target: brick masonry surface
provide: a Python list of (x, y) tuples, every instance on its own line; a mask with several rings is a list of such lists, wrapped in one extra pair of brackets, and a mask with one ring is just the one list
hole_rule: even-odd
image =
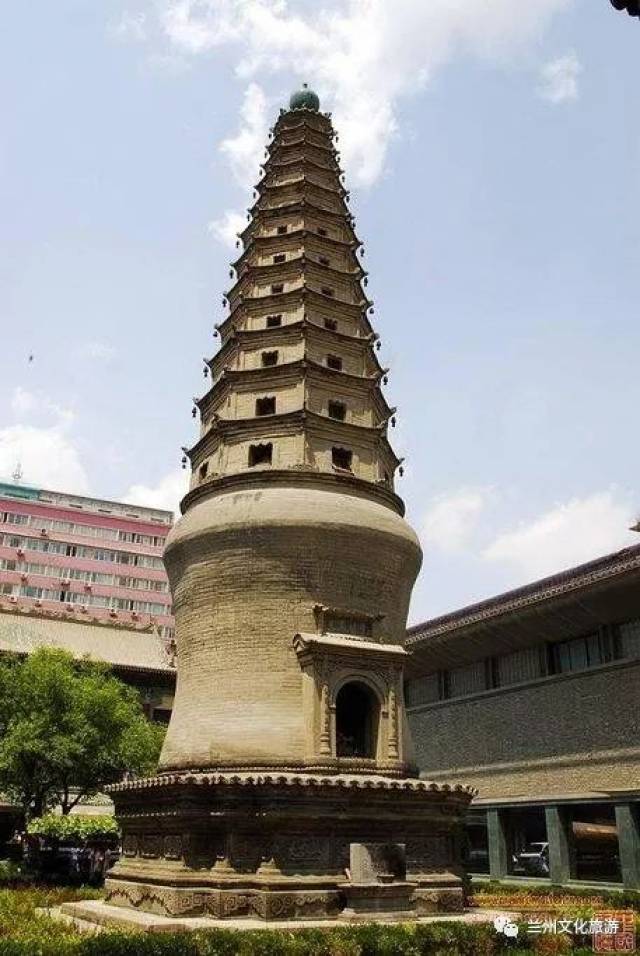
[(409, 721), (420, 767), (428, 777), (466, 783), (479, 789), (480, 798), (637, 788), (640, 777), (640, 709), (638, 705), (640, 662), (627, 663), (623, 667), (615, 665), (537, 682), (529, 686), (507, 688), (470, 699), (463, 699), (410, 711)]

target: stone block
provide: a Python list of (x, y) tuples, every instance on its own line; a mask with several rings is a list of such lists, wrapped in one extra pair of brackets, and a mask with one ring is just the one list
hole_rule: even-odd
[(351, 843), (350, 848), (350, 866), (351, 882), (357, 884), (398, 882), (406, 880), (406, 844), (392, 843)]

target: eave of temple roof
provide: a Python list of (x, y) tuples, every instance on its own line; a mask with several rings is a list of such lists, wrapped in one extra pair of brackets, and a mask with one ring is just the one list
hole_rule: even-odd
[(341, 435), (345, 442), (354, 441), (382, 450), (393, 463), (394, 470), (400, 463), (388, 440), (385, 424), (372, 426), (360, 425), (350, 422), (342, 422), (324, 415), (311, 411), (307, 408), (302, 408), (293, 411), (265, 416), (234, 419), (218, 418), (215, 423), (190, 449), (186, 449), (185, 453), (191, 461), (199, 462), (200, 458), (212, 453), (226, 437), (244, 436), (251, 438), (280, 437), (284, 435), (297, 434), (303, 431), (312, 434), (322, 434), (338, 441)]
[[(285, 150), (307, 146), (318, 150), (326, 155), (332, 157), (338, 164), (338, 152), (332, 142), (319, 142), (307, 138), (306, 133), (303, 131), (295, 136), (286, 140), (280, 136), (269, 143), (265, 150), (265, 158), (266, 162), (273, 160), (280, 150)], [(320, 137), (324, 134), (315, 131)]]
[(309, 167), (325, 172), (335, 173), (339, 178), (343, 173), (336, 161), (330, 164), (321, 164), (311, 157), (304, 155), (300, 155), (289, 159), (278, 160), (274, 159), (269, 159), (260, 167), (264, 174), (259, 181), (259, 184), (264, 181), (265, 176), (274, 171), (298, 167), (304, 168)]
[(295, 384), (307, 377), (315, 384), (324, 384), (332, 382), (338, 387), (356, 394), (373, 391), (374, 407), (383, 420), (388, 420), (394, 413), (396, 409), (389, 406), (379, 386), (381, 374), (373, 376), (357, 376), (344, 372), (330, 369), (307, 358), (274, 366), (262, 367), (241, 370), (225, 369), (204, 396), (195, 401), (204, 420), (208, 417), (212, 405), (217, 404), (219, 408), (232, 388), (246, 385), (249, 389), (262, 386), (264, 390)]
[(323, 132), (328, 132), (332, 137), (336, 135), (331, 123), (329, 115), (318, 111), (296, 110), (295, 111), (283, 110), (277, 118), (269, 132), (276, 138), (281, 131), (296, 129), (307, 127), (317, 131), (319, 126)]
[[(310, 178), (302, 171), (299, 176), (293, 177), (283, 182), (267, 182), (264, 177), (256, 186), (255, 190), (260, 197), (266, 193), (288, 188), (301, 183), (308, 185), (344, 200), (349, 195), (349, 191), (340, 183), (336, 175), (336, 185), (326, 185), (317, 181), (316, 179)], [(253, 208), (259, 205), (260, 198), (258, 198)]]
[[(322, 194), (326, 194), (337, 200), (341, 208), (337, 210), (317, 205), (318, 209), (331, 215), (339, 217), (344, 220), (348, 220), (351, 214), (345, 203), (344, 197), (346, 194), (343, 188), (337, 189), (333, 187), (325, 186), (315, 181), (304, 177), (300, 177), (283, 183), (272, 184), (260, 194), (254, 203), (246, 211), (255, 218), (276, 208), (281, 210), (294, 203), (306, 200), (307, 194), (315, 190)], [(303, 200), (296, 198), (289, 203), (283, 203), (277, 206), (268, 206), (263, 204), (264, 196), (268, 191), (275, 195), (279, 191), (285, 191), (298, 186), (302, 186)]]
[[(306, 198), (295, 198), (295, 199), (276, 208), (260, 209), (259, 214), (260, 218), (252, 216), (246, 227), (239, 235), (245, 246), (248, 240), (244, 237), (254, 228), (260, 224), (260, 219), (276, 219), (299, 211), (303, 214), (307, 209), (320, 218), (324, 217), (329, 220), (347, 226), (355, 243), (359, 246), (364, 245), (358, 238), (353, 227), (354, 216), (349, 213), (340, 213), (317, 205)], [(249, 209), (247, 214), (251, 215)]]
[(355, 375), (342, 370), (331, 369), (306, 357), (295, 361), (271, 366), (243, 369), (235, 369), (225, 368), (209, 390), (198, 402), (201, 409), (210, 404), (211, 399), (228, 384), (271, 382), (282, 384), (294, 375), (296, 382), (309, 372), (320, 372), (324, 380), (350, 385), (359, 389), (377, 387), (385, 370), (381, 369), (373, 375), (367, 376)]
[(354, 241), (348, 241), (330, 236), (322, 236), (314, 230), (303, 227), (297, 229), (293, 229), (283, 234), (257, 235), (250, 237), (249, 241), (239, 257), (230, 264), (236, 271), (245, 257), (254, 248), (260, 248), (281, 247), (283, 240), (290, 239), (300, 239), (315, 238), (324, 245), (329, 245), (339, 249), (346, 249), (355, 252), (361, 243)]
[(636, 545), (456, 611), (408, 628), (405, 644), (413, 651), (411, 669), (416, 673), (429, 671), (540, 643), (543, 634), (559, 640), (595, 631), (606, 621), (621, 621), (640, 616), (640, 545)]
[[(229, 351), (234, 343), (246, 344), (253, 347), (263, 342), (266, 346), (293, 340), (298, 342), (303, 336), (306, 328), (311, 336), (319, 332), (324, 339), (338, 343), (347, 343), (369, 349), (379, 337), (374, 333), (367, 336), (359, 336), (331, 330), (312, 320), (309, 316), (305, 317), (295, 322), (271, 328), (257, 329), (240, 329), (233, 326), (219, 350), (213, 357), (204, 361), (211, 369), (225, 353)], [(375, 353), (372, 348), (371, 356), (380, 373), (384, 375), (384, 370), (380, 364)]]
[(328, 296), (309, 287), (305, 284), (285, 292), (260, 296), (243, 296), (233, 308), (225, 320), (217, 326), (220, 330), (245, 308), (252, 314), (260, 313), (265, 315), (280, 311), (287, 306), (297, 303), (303, 304), (307, 301), (324, 306), (331, 304), (337, 305), (339, 309), (355, 318), (361, 317), (370, 332), (374, 332), (366, 314), (368, 309), (372, 306), (371, 300), (366, 299), (359, 303), (350, 303), (333, 296)]
[(321, 278), (327, 276), (359, 282), (367, 273), (362, 268), (359, 262), (355, 260), (358, 268), (350, 270), (340, 269), (320, 262), (305, 252), (289, 257), (284, 263), (247, 263), (244, 269), (240, 270), (235, 285), (226, 293), (227, 299), (236, 291), (236, 287), (245, 279), (253, 277), (266, 278), (272, 276), (285, 278), (298, 275), (306, 272), (315, 273)]

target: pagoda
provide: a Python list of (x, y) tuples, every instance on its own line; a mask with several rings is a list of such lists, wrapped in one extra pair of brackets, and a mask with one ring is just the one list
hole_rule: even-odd
[(413, 756), (403, 697), (404, 638), (410, 594), (421, 563), (421, 549), (393, 486), (401, 463), (388, 440), (394, 413), (380, 390), (388, 371), (379, 364), (364, 271), (330, 115), (320, 111), (317, 94), (304, 87), (276, 121), (232, 272), (234, 283), (223, 299), (229, 313), (216, 328), (221, 348), (204, 364), (209, 390), (194, 403), (201, 436), (185, 454), (192, 482), (164, 551), (176, 616), (178, 671), (175, 704), (156, 777), (119, 784), (111, 790), (123, 832), (123, 856), (106, 881), (106, 904), (174, 917), (324, 918), (355, 911), (358, 885), (370, 906), (376, 893), (403, 916), (463, 907), (457, 831), (473, 791), (428, 783), (419, 777)]

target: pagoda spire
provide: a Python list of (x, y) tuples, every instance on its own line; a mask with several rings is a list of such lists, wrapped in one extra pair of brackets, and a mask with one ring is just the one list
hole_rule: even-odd
[(229, 270), (233, 283), (222, 299), (228, 313), (214, 331), (220, 338), (220, 350), (205, 362), (205, 375), (211, 387), (195, 404), (200, 417), (200, 439), (185, 453), (192, 469), (191, 488), (184, 506), (216, 490), (221, 484), (253, 482), (268, 471), (271, 477), (329, 480), (345, 482), (401, 511), (403, 505), (394, 493), (394, 475), (401, 464), (388, 441), (387, 428), (395, 410), (389, 407), (380, 388), (388, 372), (378, 362), (379, 339), (370, 322), (373, 306), (365, 291), (368, 276), (357, 256), (362, 245), (355, 232), (330, 114), (321, 112), (318, 96), (306, 86), (291, 96), (289, 109), (281, 111), (272, 131), (246, 226), (238, 240), (242, 251)]

